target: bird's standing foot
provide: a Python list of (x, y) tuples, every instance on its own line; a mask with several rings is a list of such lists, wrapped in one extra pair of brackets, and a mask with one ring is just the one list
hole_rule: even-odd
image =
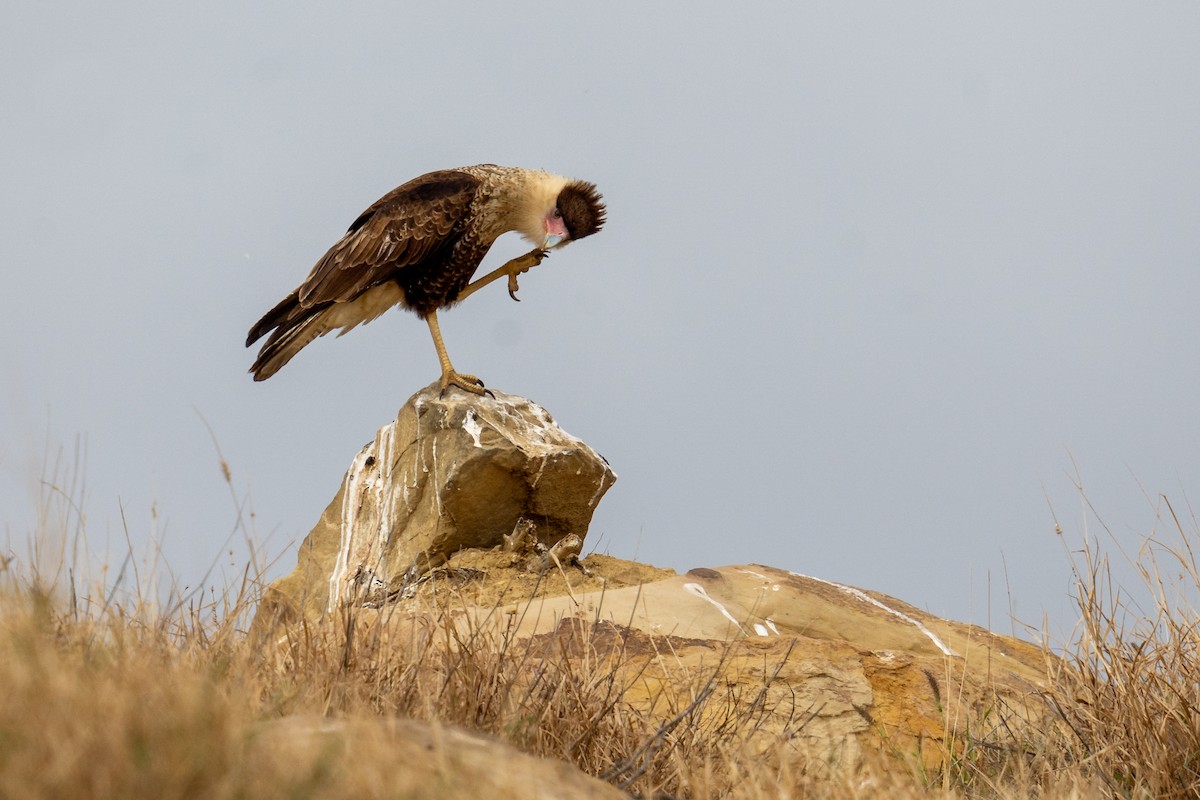
[(481, 396), (485, 394), (494, 398), (494, 394), (485, 388), (483, 381), (472, 375), (457, 372), (453, 367), (443, 342), (437, 318), (436, 311), (431, 311), (426, 317), (426, 321), (430, 330), (437, 352), (442, 372), (440, 379), (440, 394), (443, 398), (448, 388), (453, 385), (469, 393)]
[(441, 388), (440, 395), (444, 397), (448, 388), (453, 386), (475, 395), (487, 395), (494, 398), (494, 394), (486, 388), (482, 380), (473, 375), (458, 372), (453, 370), (443, 371), (440, 381)]

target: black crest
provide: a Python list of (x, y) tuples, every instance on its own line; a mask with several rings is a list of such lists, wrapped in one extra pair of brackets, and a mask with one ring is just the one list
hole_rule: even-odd
[(598, 232), (606, 221), (606, 209), (601, 196), (594, 184), (582, 181), (573, 181), (565, 186), (560, 192), (557, 199), (557, 206), (571, 240), (577, 240)]

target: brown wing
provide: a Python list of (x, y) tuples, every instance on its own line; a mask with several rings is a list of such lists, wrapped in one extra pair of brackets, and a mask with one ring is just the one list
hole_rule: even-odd
[(479, 183), (477, 178), (456, 170), (443, 170), (421, 176), (393, 190), (367, 209), (315, 266), (305, 281), (297, 290), (298, 303), (305, 308), (351, 300), (370, 288), (391, 279), (397, 270), (421, 263), (437, 250), (447, 247), (463, 228)]

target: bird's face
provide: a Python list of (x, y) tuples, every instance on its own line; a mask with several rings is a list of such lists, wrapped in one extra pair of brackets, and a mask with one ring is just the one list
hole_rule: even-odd
[(544, 238), (542, 246), (545, 250), (556, 248), (569, 242), (569, 234), (561, 212), (556, 203), (555, 207), (548, 212), (543, 218)]

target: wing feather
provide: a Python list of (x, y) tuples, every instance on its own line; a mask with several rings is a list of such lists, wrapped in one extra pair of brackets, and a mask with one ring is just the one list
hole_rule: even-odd
[(423, 262), (440, 251), (451, 247), (465, 225), (479, 184), (479, 179), (467, 173), (454, 170), (443, 170), (424, 175), (397, 188), (379, 200), (360, 216), (345, 234), (317, 263), (297, 292), (298, 303), (305, 308), (350, 301), (369, 289), (391, 279), (399, 269)]

